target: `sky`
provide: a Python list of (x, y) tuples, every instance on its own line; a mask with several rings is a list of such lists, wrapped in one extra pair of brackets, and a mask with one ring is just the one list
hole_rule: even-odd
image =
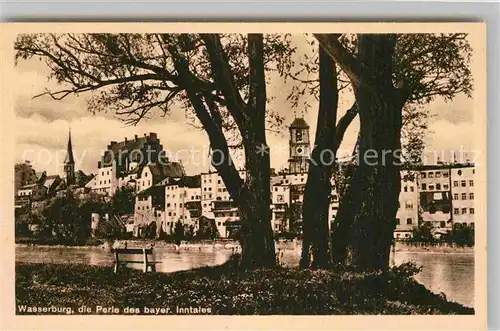
[[(157, 116), (130, 127), (110, 112), (93, 114), (87, 110), (86, 103), (89, 94), (73, 95), (59, 101), (53, 100), (47, 96), (32, 98), (46, 89), (57, 89), (58, 85), (54, 82), (47, 79), (49, 71), (44, 62), (36, 60), (19, 61), (15, 69), (16, 73), (17, 86), (24, 86), (15, 92), (15, 124), (17, 128), (15, 155), (16, 162), (30, 161), (37, 172), (46, 171), (50, 174), (62, 174), (69, 129), (71, 128), (72, 141), (77, 170), (81, 169), (87, 174), (96, 172), (98, 160), (110, 141), (122, 141), (126, 137), (131, 140), (135, 135), (142, 136), (146, 133), (155, 132), (168, 153), (182, 162), (188, 174), (193, 174), (209, 171), (208, 146), (208, 139), (205, 132), (193, 127), (182, 109), (174, 106), (170, 114), (165, 117)], [(427, 106), (429, 112), (434, 115), (429, 124), (429, 132), (425, 140), (428, 151), (438, 151), (450, 156), (455, 151), (471, 151), (475, 148), (473, 138), (474, 101), (460, 94), (453, 101), (448, 102), (438, 99)], [(307, 112), (302, 109), (293, 109), (286, 98), (291, 88), (291, 84), (273, 76), (267, 87), (268, 96), (274, 97), (269, 106), (285, 117), (285, 123), (290, 124), (296, 116), (303, 115), (311, 128), (310, 136), (313, 141), (316, 127), (317, 103), (311, 96), (309, 101), (312, 106)], [(271, 167), (279, 169), (287, 165), (288, 153), (288, 129), (281, 132), (268, 132), (267, 141), (271, 151)], [(360, 122), (356, 118), (349, 128), (339, 151), (340, 155), (351, 152), (354, 146)], [(353, 96), (346, 93), (341, 96), (339, 107), (339, 118), (353, 102)], [(305, 41), (296, 36), (299, 54), (305, 46)], [(428, 158), (427, 163), (436, 163), (432, 152), (427, 152)], [(236, 156), (235, 164), (242, 166), (241, 157)]]

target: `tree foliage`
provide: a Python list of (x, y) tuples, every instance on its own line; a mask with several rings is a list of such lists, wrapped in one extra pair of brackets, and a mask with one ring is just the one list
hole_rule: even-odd
[(127, 186), (122, 187), (117, 189), (115, 194), (111, 200), (111, 204), (113, 212), (118, 215), (130, 214), (134, 214), (135, 200), (135, 189)]
[[(423, 34), (363, 34), (357, 36), (357, 44), (355, 53), (345, 47), (339, 39), (340, 35), (314, 34), (324, 51), (341, 67), (351, 83), (360, 115), (361, 128), (358, 138), (360, 162), (355, 168), (352, 180), (342, 201), (335, 223), (334, 232), (339, 262), (344, 263), (349, 259), (356, 266), (365, 270), (388, 269), (389, 250), (395, 225), (393, 221), (397, 210), (397, 201), (400, 191), (400, 173), (401, 155), (394, 155), (394, 151), (400, 151), (404, 120), (404, 110), (409, 104), (411, 110), (418, 110), (418, 106), (428, 103), (438, 96), (449, 100), (461, 92), (470, 97), (472, 89), (472, 79), (469, 67), (471, 48), (467, 47), (466, 34), (445, 35)], [(375, 165), (369, 165), (365, 159), (367, 151), (376, 152), (378, 156)], [(411, 143), (417, 147), (424, 145), (414, 139)], [(386, 151), (393, 151), (387, 160)]]
[[(131, 125), (156, 114), (167, 115), (175, 104), (185, 110), (186, 117), (195, 119), (194, 124), (202, 127), (207, 133), (212, 151), (212, 164), (220, 174), (232, 198), (240, 207), (244, 242), (242, 263), (250, 267), (257, 267), (263, 264), (274, 264), (274, 244), (270, 227), (268, 190), (270, 169), (269, 155), (258, 155), (258, 149), (266, 148), (266, 126), (281, 122), (281, 116), (267, 108), (266, 71), (282, 72), (290, 69), (290, 55), (294, 52), (289, 35), (235, 34), (32, 34), (19, 36), (15, 44), (16, 60), (35, 58), (43, 59), (51, 70), (50, 78), (65, 86), (57, 91), (44, 92), (55, 99), (61, 99), (71, 94), (93, 91), (87, 107), (92, 111), (111, 111)], [(235, 167), (229, 149), (232, 145), (243, 147), (247, 172), (246, 182), (241, 179)]]

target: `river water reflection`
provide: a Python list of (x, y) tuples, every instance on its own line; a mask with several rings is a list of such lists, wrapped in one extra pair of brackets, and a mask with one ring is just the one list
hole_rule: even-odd
[[(422, 272), (416, 276), (416, 280), (420, 282), (435, 293), (444, 292), (449, 300), (455, 301), (471, 307), (474, 307), (474, 254), (466, 254), (418, 252), (396, 252), (394, 258), (396, 264), (411, 260), (422, 266)], [(20, 262), (43, 263), (78, 263), (103, 266), (111, 266), (113, 262), (113, 256), (108, 250), (101, 247), (71, 248), (59, 247), (16, 246), (16, 261)], [(207, 247), (191, 247), (187, 249), (180, 248), (177, 252), (173, 247), (154, 248), (154, 260), (163, 262), (157, 266), (157, 270), (163, 272), (172, 272), (194, 268), (219, 265), (225, 262), (232, 255), (232, 250), (221, 247), (205, 246)], [(297, 266), (300, 256), (300, 249), (284, 250), (283, 260), (284, 264), (291, 267)]]

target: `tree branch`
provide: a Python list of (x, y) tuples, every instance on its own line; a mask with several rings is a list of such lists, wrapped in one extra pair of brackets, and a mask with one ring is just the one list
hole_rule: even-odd
[(336, 127), (336, 138), (335, 145), (336, 145), (334, 150), (337, 151), (339, 148), (341, 144), (347, 129), (357, 115), (358, 114), (358, 110), (356, 102), (354, 102), (354, 103), (339, 120)]
[(235, 119), (241, 126), (246, 120), (244, 110), (246, 105), (240, 94), (233, 77), (227, 56), (223, 48), (218, 34), (201, 34), (201, 38), (204, 40), (209, 56), (213, 73), (217, 84), (220, 88), (224, 96), (228, 108)]
[(338, 39), (341, 35), (339, 34), (313, 34), (327, 54), (340, 66), (349, 78), (355, 87), (359, 86), (361, 82), (360, 76), (362, 68), (358, 60), (340, 43)]

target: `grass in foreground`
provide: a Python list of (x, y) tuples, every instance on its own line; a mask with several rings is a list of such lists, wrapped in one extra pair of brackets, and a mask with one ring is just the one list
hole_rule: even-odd
[(126, 307), (139, 308), (135, 313), (145, 314), (145, 308), (169, 308), (171, 313), (178, 313), (177, 308), (202, 307), (210, 310), (204, 313), (245, 315), (250, 314), (320, 315), (339, 314), (474, 314), (474, 310), (455, 303), (446, 301), (444, 297), (432, 293), (414, 280), (404, 268), (395, 269), (387, 275), (371, 275), (348, 272), (299, 270), (278, 268), (257, 270), (243, 273), (235, 269), (235, 261), (229, 261), (226, 265), (196, 269), (169, 274), (159, 273), (146, 273), (129, 269), (115, 275), (111, 268), (81, 265), (31, 264), (16, 263), (16, 310), (21, 305), (36, 307), (71, 307), (76, 315), (80, 306), (90, 307), (93, 314), (97, 313), (96, 306), (117, 308), (114, 313), (124, 314)]

